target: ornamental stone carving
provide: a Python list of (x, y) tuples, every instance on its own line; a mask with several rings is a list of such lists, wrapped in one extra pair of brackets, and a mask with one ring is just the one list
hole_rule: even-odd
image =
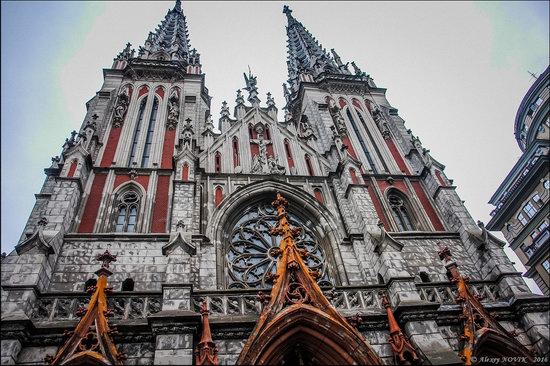
[(129, 96), (127, 90), (128, 89), (124, 89), (118, 97), (117, 104), (114, 111), (113, 122), (113, 126), (117, 128), (122, 126), (126, 112), (128, 108), (129, 102)]
[(177, 128), (180, 113), (179, 108), (179, 98), (177, 90), (173, 90), (169, 98), (168, 109), (168, 113), (166, 125), (169, 130), (173, 130)]

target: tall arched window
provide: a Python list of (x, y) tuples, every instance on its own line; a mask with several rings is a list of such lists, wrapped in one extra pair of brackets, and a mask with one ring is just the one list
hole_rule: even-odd
[(294, 167), (294, 163), (291, 149), (289, 140), (288, 139), (284, 139), (284, 144), (287, 160), (289, 167), (289, 168), (292, 173), (292, 168)]
[(218, 186), (215, 190), (214, 203), (216, 208), (219, 204), (220, 204), (223, 199), (223, 191), (222, 187)]
[(269, 127), (267, 125), (265, 128), (265, 139), (270, 140), (271, 140)]
[(135, 190), (131, 189), (120, 194), (116, 201), (115, 222), (115, 232), (135, 232), (137, 223), (140, 200), (140, 195)]
[(239, 141), (237, 137), (236, 136), (232, 138), (233, 157), (233, 163), (234, 167), (240, 166), (239, 144)]
[(189, 179), (189, 166), (187, 162), (182, 166), (182, 180), (184, 181), (188, 181)]
[(320, 188), (315, 188), (314, 191), (314, 195), (318, 202), (319, 201), (320, 203), (324, 203), (324, 200), (322, 192)]
[(78, 165), (78, 161), (79, 160), (75, 159), (71, 162), (67, 176), (68, 177), (74, 177), (74, 175), (76, 171)]
[(158, 97), (154, 99), (154, 100), (149, 122), (145, 143), (141, 163), (141, 167), (145, 167), (148, 164), (150, 156), (154, 132), (156, 121), (159, 103)]
[(308, 175), (313, 176), (314, 174), (313, 166), (312, 165), (311, 158), (307, 153), (305, 156), (305, 160), (306, 166), (308, 173)]
[(145, 112), (145, 109), (147, 101), (147, 96), (141, 101), (138, 115), (138, 119), (136, 125), (133, 137), (130, 155), (128, 162), (128, 166), (132, 166), (133, 161), (134, 161), (137, 151), (139, 141), (139, 137), (144, 116)]
[(411, 214), (408, 202), (404, 195), (394, 190), (388, 193), (388, 202), (390, 206), (392, 215), (399, 231), (412, 231), (416, 229), (413, 223), (413, 217)]
[(218, 150), (215, 154), (214, 159), (215, 171), (216, 173), (220, 173), (221, 171), (221, 154)]
[(373, 160), (370, 154), (366, 143), (363, 138), (361, 131), (360, 131), (356, 122), (352, 115), (350, 108), (346, 108), (346, 114), (352, 126), (356, 136), (364, 152), (369, 164), (371, 167), (374, 173), (378, 173), (378, 172), (375, 165)]

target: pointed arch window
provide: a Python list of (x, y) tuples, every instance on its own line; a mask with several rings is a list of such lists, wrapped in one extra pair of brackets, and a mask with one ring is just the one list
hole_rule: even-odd
[(324, 200), (322, 192), (320, 188), (315, 188), (314, 191), (314, 195), (318, 202), (319, 201), (320, 203), (324, 203)]
[(215, 154), (214, 160), (215, 170), (216, 173), (220, 173), (221, 171), (221, 154), (218, 150)]
[(410, 206), (405, 196), (401, 194), (396, 191), (391, 191), (388, 195), (388, 201), (391, 211), (393, 217), (399, 231), (412, 231), (416, 229), (413, 223), (413, 217), (410, 210)]
[(141, 167), (145, 167), (148, 163), (150, 158), (151, 150), (155, 127), (158, 110), (159, 102), (158, 98), (155, 97), (150, 117), (145, 143), (141, 163)]
[(140, 195), (135, 190), (131, 189), (126, 191), (119, 196), (116, 201), (115, 222), (115, 232), (135, 232), (137, 224), (140, 201)]
[(359, 181), (357, 176), (356, 171), (355, 169), (350, 167), (349, 170), (350, 175), (352, 182), (352, 184), (359, 184)]
[(147, 97), (142, 99), (140, 104), (137, 121), (133, 137), (130, 155), (128, 162), (128, 166), (132, 166), (132, 164), (136, 156), (139, 139), (139, 137), (141, 130), (147, 102)]
[(189, 166), (187, 162), (182, 166), (182, 180), (184, 181), (188, 181), (189, 179)]
[(292, 155), (292, 153), (289, 140), (288, 139), (284, 139), (284, 146), (288, 164), (288, 165), (291, 170), (294, 166), (294, 163)]
[(216, 186), (215, 192), (214, 203), (216, 208), (219, 204), (220, 204), (223, 199), (223, 191), (222, 187), (218, 186), (217, 188)]
[(233, 164), (235, 168), (240, 165), (239, 145), (239, 141), (237, 137), (236, 136), (232, 138), (233, 157)]
[(352, 126), (356, 136), (364, 152), (370, 166), (374, 173), (378, 173), (378, 172), (375, 165), (373, 160), (369, 152), (369, 150), (365, 141), (364, 141), (362, 133), (361, 133), (355, 120), (352, 115), (350, 108), (346, 108), (346, 114)]
[(270, 140), (271, 140), (269, 127), (267, 125), (265, 128), (265, 139)]
[(313, 166), (312, 165), (311, 158), (307, 153), (305, 156), (305, 160), (306, 166), (308, 173), (308, 175), (313, 176), (314, 174)]

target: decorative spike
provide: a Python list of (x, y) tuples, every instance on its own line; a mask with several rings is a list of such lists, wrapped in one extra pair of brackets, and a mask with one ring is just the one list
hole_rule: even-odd
[(202, 302), (200, 306), (200, 312), (202, 316), (202, 331), (201, 338), (198, 344), (197, 344), (195, 353), (196, 357), (196, 366), (205, 365), (218, 365), (218, 355), (217, 357), (218, 350), (215, 344), (212, 339), (209, 323), (208, 317), (209, 311), (205, 302)]

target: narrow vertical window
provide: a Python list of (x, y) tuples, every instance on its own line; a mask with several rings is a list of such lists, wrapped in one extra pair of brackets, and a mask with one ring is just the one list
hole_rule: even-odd
[(359, 184), (359, 181), (356, 172), (357, 171), (353, 168), (349, 168), (349, 171), (351, 179), (353, 184)]
[(146, 96), (141, 102), (139, 111), (138, 116), (138, 118), (135, 129), (131, 148), (130, 155), (128, 162), (128, 166), (132, 166), (135, 157), (137, 152), (137, 148), (139, 140), (140, 130), (141, 132), (141, 127), (145, 112), (145, 108), (147, 100)]
[(394, 191), (388, 194), (388, 200), (391, 210), (392, 215), (399, 231), (411, 231), (415, 230), (413, 223), (411, 214), (405, 199), (402, 195)]
[(240, 165), (239, 146), (239, 142), (237, 137), (233, 137), (232, 143), (233, 151), (233, 164), (235, 168)]
[(271, 140), (269, 127), (266, 126), (265, 131), (265, 139), (270, 140)]
[(219, 206), (219, 205), (223, 199), (223, 190), (219, 185), (215, 190), (215, 194), (214, 201), (215, 207)]
[(254, 133), (252, 125), (249, 125), (248, 128), (249, 135), (250, 139), (253, 139), (254, 137)]
[(186, 162), (182, 167), (182, 180), (184, 181), (188, 181), (189, 179), (189, 166)]
[(314, 174), (314, 172), (310, 156), (307, 153), (305, 156), (305, 161), (308, 173), (308, 175), (313, 176)]
[(220, 173), (221, 171), (221, 154), (218, 150), (215, 154), (214, 160), (215, 170), (216, 173)]
[(369, 164), (371, 167), (374, 173), (378, 173), (376, 167), (365, 142), (356, 122), (353, 117), (349, 108), (346, 109), (346, 114), (351, 124), (359, 142), (364, 152)]
[(78, 161), (79, 160), (75, 159), (71, 162), (67, 176), (68, 177), (73, 177), (76, 171), (76, 169), (78, 165)]
[(145, 167), (148, 164), (150, 156), (153, 138), (155, 125), (158, 109), (159, 102), (157, 97), (154, 100), (152, 109), (149, 121), (149, 124), (146, 137), (141, 163), (141, 167)]
[(291, 150), (290, 144), (288, 139), (285, 139), (284, 142), (284, 146), (286, 154), (288, 165), (290, 170), (292, 171), (293, 166), (294, 168), (294, 163)]
[(324, 200), (322, 192), (320, 188), (315, 188), (314, 191), (314, 195), (318, 202), (319, 201), (320, 203), (324, 203)]

